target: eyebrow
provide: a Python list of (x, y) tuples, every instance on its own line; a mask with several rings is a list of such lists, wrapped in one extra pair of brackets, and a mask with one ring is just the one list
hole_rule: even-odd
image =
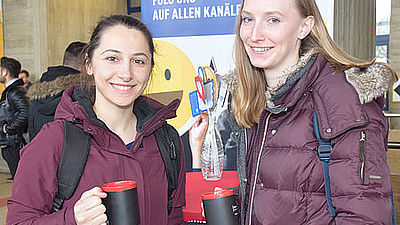
[[(270, 10), (272, 11), (267, 11), (262, 14), (267, 15), (278, 14), (282, 16), (283, 16), (283, 13), (281, 11), (277, 10)], [(251, 12), (247, 11), (244, 9), (242, 11), (243, 14), (253, 15)]]
[[(102, 53), (101, 51), (101, 55), (102, 55), (108, 52), (112, 52), (120, 54), (122, 54), (122, 52), (118, 50), (114, 49), (108, 49), (104, 50)], [(138, 56), (142, 56), (140, 55), (147, 57), (145, 58), (149, 58), (146, 53), (142, 52), (138, 52), (133, 55)]]

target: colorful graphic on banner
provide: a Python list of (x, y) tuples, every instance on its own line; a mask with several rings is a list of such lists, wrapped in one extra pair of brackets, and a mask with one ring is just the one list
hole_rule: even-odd
[(146, 94), (164, 104), (167, 104), (178, 97), (181, 101), (180, 105), (177, 111), (177, 117), (168, 122), (177, 129), (181, 128), (189, 119), (191, 116), (191, 110), (188, 96), (190, 91), (195, 90), (195, 85), (192, 78), (196, 75), (195, 69), (191, 61), (186, 54), (174, 45), (168, 42), (160, 40), (155, 40), (155, 54), (154, 56), (155, 64), (150, 82), (145, 91)]
[[(181, 103), (177, 112), (177, 118), (169, 121), (181, 134), (187, 132), (193, 122), (192, 113), (196, 114), (201, 111), (196, 107), (192, 110), (189, 99), (189, 94), (196, 90), (194, 79), (196, 75), (195, 67), (210, 65), (210, 60), (214, 59), (218, 75), (223, 76), (234, 70), (234, 52), (233, 54), (235, 36), (234, 34), (236, 19), (240, 9), (241, 0), (141, 0), (141, 14), (143, 22), (148, 26), (156, 40), (155, 66), (152, 77), (153, 81), (145, 92), (152, 97), (166, 104), (175, 98), (181, 98)], [(316, 0), (330, 32), (333, 28), (333, 0)]]
[(177, 118), (168, 121), (178, 130), (180, 134), (186, 133), (193, 123), (192, 110), (189, 98), (189, 93), (196, 91), (196, 86), (194, 80), (196, 73), (195, 68), (210, 65), (211, 59), (214, 59), (219, 74), (223, 75), (234, 69), (233, 56), (234, 32), (237, 14), (240, 8), (240, 0), (223, 0), (219, 1), (209, 0), (142, 0), (141, 5), (142, 8), (141, 13), (143, 22), (148, 26), (155, 38), (156, 51), (155, 60), (155, 66), (152, 77), (152, 81), (145, 93), (165, 104), (176, 98), (181, 98), (181, 103), (177, 112)]
[(169, 37), (188, 36), (211, 35), (217, 35), (230, 34), (234, 33), (234, 25), (240, 9), (241, 0), (224, 0), (220, 1), (210, 0), (141, 0), (142, 14), (142, 19), (150, 28), (155, 38), (156, 37)]

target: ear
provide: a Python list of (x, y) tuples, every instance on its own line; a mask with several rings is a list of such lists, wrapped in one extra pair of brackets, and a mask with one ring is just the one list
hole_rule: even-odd
[(85, 61), (84, 65), (86, 70), (86, 73), (89, 75), (93, 75), (93, 68), (92, 64), (89, 59), (88, 55), (86, 53), (85, 57)]
[(7, 70), (2, 68), (1, 69), (1, 77), (6, 77), (7, 73)]
[(92, 74), (93, 76), (93, 70), (92, 65), (93, 64), (90, 63), (86, 64), (85, 68), (86, 67), (87, 74), (91, 76)]
[(305, 18), (302, 23), (300, 32), (299, 33), (298, 38), (302, 40), (303, 39), (310, 33), (313, 28), (315, 24), (315, 17), (310, 15)]

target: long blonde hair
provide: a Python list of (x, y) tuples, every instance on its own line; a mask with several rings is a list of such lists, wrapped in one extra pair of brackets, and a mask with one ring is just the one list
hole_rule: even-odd
[[(266, 106), (266, 101), (265, 92), (267, 85), (263, 70), (252, 65), (248, 56), (245, 50), (244, 45), (240, 37), (240, 28), (242, 21), (241, 15), (243, 6), (245, 0), (242, 0), (242, 7), (237, 18), (236, 29), (235, 49), (236, 71), (238, 76), (235, 93), (232, 98), (232, 108), (233, 114), (237, 122), (240, 127), (250, 127), (258, 122), (261, 112)], [(329, 62), (333, 64), (338, 72), (343, 71), (354, 66), (362, 68), (368, 67), (376, 61), (367, 61), (356, 58), (348, 54), (339, 47), (331, 38), (324, 23), (319, 10), (314, 0), (295, 0), (298, 9), (302, 17), (313, 16), (315, 20), (315, 24), (309, 35), (302, 40), (299, 54), (307, 52), (311, 50), (317, 53), (321, 53), (326, 57)], [(392, 71), (396, 78), (395, 72), (389, 67)]]

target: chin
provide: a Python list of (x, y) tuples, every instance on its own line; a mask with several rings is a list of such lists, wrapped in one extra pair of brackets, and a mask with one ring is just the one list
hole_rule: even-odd
[(124, 108), (130, 107), (135, 103), (133, 102), (137, 99), (136, 98), (132, 99), (133, 98), (129, 99), (115, 99), (113, 102), (113, 104), (119, 107)]
[(115, 103), (116, 106), (122, 109), (125, 109), (133, 107), (133, 104), (128, 104), (124, 103), (118, 104), (120, 103)]
[(262, 60), (258, 60), (254, 61), (251, 61), (252, 66), (254, 66), (254, 67), (263, 69), (268, 67), (268, 65), (265, 61), (267, 60), (261, 61)]

